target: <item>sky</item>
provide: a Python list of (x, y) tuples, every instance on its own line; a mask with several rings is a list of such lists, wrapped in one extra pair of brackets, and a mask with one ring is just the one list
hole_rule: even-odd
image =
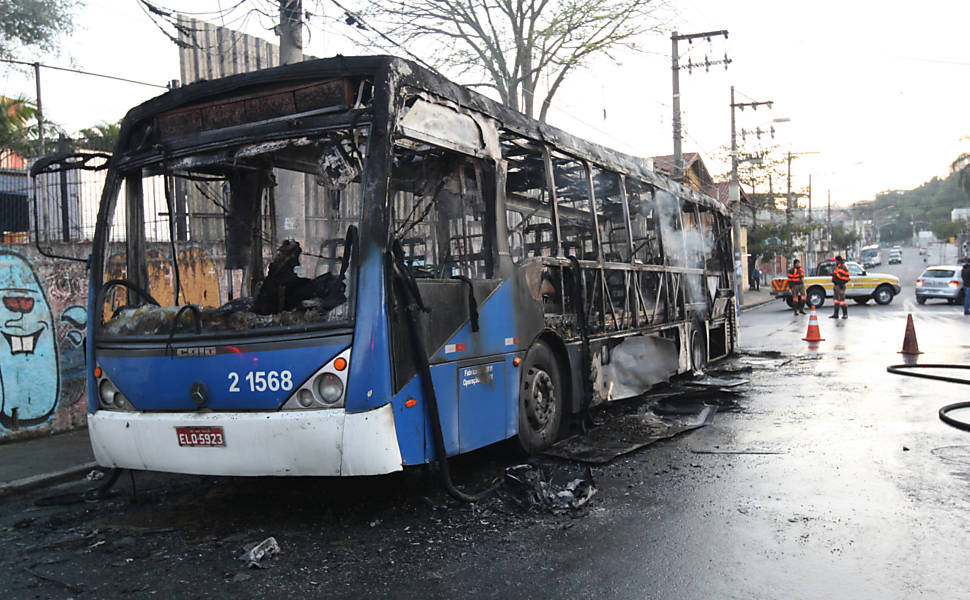
[[(811, 176), (814, 206), (823, 205), (829, 192), (834, 206), (869, 200), (882, 190), (910, 189), (948, 172), (950, 163), (962, 152), (970, 152), (970, 51), (963, 30), (970, 19), (970, 2), (960, 0), (886, 1), (878, 3), (825, 0), (803, 3), (762, 0), (670, 0), (664, 32), (643, 38), (640, 51), (618, 53), (618, 64), (603, 58), (574, 73), (557, 95), (548, 122), (571, 133), (640, 157), (673, 153), (672, 130), (670, 32), (691, 33), (728, 29), (729, 37), (680, 45), (681, 61), (730, 56), (731, 66), (680, 72), (684, 152), (699, 152), (714, 175), (728, 172), (723, 149), (730, 145), (730, 86), (736, 87), (736, 102), (773, 101), (773, 109), (737, 111), (737, 130), (774, 127), (781, 152), (793, 152), (793, 188), (805, 189)], [(61, 55), (22, 55), (27, 60), (121, 77), (158, 85), (179, 77), (177, 47), (157, 29), (136, 0), (90, 0), (75, 21), (76, 33), (64, 41)], [(105, 121), (117, 121), (133, 106), (164, 91), (159, 88), (43, 69), (41, 78), (44, 115), (72, 132)], [(354, 31), (342, 24), (336, 4), (304, 0), (304, 8), (318, 14), (311, 19), (307, 52), (316, 56), (364, 53), (347, 39)], [(0, 95), (35, 97), (31, 71), (4, 70)], [(157, 4), (179, 10), (202, 12), (231, 6), (239, 0), (154, 0)], [(276, 42), (269, 22), (252, 16), (244, 23), (245, 31)], [(742, 153), (757, 150), (757, 139), (750, 135), (738, 142)]]

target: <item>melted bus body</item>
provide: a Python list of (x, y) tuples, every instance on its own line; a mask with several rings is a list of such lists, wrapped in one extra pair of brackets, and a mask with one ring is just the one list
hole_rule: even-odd
[[(438, 459), (432, 428), (439, 428), (447, 456), (515, 437), (530, 452), (551, 444), (570, 419), (597, 403), (641, 394), (652, 386), (731, 352), (736, 340), (728, 212), (720, 203), (657, 175), (647, 162), (590, 144), (517, 113), (409, 62), (388, 56), (316, 60), (182, 87), (133, 109), (126, 117), (108, 170), (91, 260), (87, 357), (90, 437), (98, 463), (104, 466), (219, 475), (373, 475)], [(440, 418), (428, 416), (433, 400)]]

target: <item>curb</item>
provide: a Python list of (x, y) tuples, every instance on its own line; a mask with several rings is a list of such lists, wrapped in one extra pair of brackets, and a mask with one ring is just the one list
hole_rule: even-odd
[(32, 476), (0, 484), (0, 497), (11, 495), (37, 488), (51, 485), (75, 478), (98, 467), (96, 461), (83, 464), (57, 471)]
[(742, 305), (740, 309), (742, 313), (768, 304), (773, 302), (778, 299), (773, 297), (768, 299), (757, 302), (753, 304)]

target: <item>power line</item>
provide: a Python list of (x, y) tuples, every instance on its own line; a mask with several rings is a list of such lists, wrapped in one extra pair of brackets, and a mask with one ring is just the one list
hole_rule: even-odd
[(139, 81), (112, 75), (101, 74), (63, 67), (61, 67), (39, 63), (22, 61), (9, 59), (0, 59), (0, 62), (35, 67), (39, 66), (44, 68), (72, 73), (92, 76), (120, 81), (164, 89), (168, 89), (168, 86), (157, 84)]

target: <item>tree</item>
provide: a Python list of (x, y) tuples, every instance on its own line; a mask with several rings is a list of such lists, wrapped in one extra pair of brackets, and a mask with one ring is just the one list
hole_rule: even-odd
[(76, 142), (77, 146), (85, 149), (112, 152), (120, 130), (120, 121), (115, 123), (102, 122), (92, 127), (80, 130), (79, 137)]
[(967, 199), (970, 200), (970, 152), (961, 154), (951, 165), (951, 172), (957, 176), (957, 180), (960, 187)]
[(50, 52), (56, 50), (59, 38), (72, 32), (74, 27), (72, 18), (74, 11), (82, 5), (81, 0), (0, 0), (0, 58), (8, 59), (15, 58), (26, 48), (36, 48), (42, 51)]
[(0, 97), (0, 146), (5, 146), (7, 141), (20, 135), (27, 126), (29, 121), (36, 117), (36, 106), (30, 101), (22, 97), (18, 98), (10, 98)]
[[(780, 210), (778, 206), (780, 188), (771, 189), (770, 181), (780, 182), (784, 179), (786, 155), (780, 151), (778, 145), (774, 144), (749, 152), (739, 150), (738, 161), (738, 178), (740, 187), (751, 189), (747, 194), (747, 202), (742, 203), (742, 208), (747, 210), (750, 214), (752, 226), (758, 226), (757, 216), (759, 212), (766, 211), (776, 212)], [(730, 145), (719, 147), (715, 154), (715, 158), (726, 163), (730, 163), (731, 157)], [(718, 181), (729, 181), (732, 173), (729, 171), (718, 176)]]
[(859, 239), (857, 231), (846, 230), (842, 223), (835, 223), (831, 229), (831, 250), (834, 252), (845, 251), (853, 246)]
[(964, 230), (964, 225), (958, 222), (947, 219), (940, 219), (932, 223), (931, 230), (938, 239), (943, 240), (947, 240), (960, 234)]
[[(416, 42), (427, 41), (445, 49), (438, 54), (437, 66), (454, 68), (460, 75), (472, 73), (487, 80), (478, 85), (495, 90), (504, 104), (533, 117), (539, 104), (538, 119), (545, 120), (553, 98), (568, 75), (595, 56), (604, 55), (615, 60), (614, 53), (619, 48), (635, 48), (637, 38), (648, 32), (658, 32), (660, 24), (658, 16), (661, 0), (363, 0), (365, 8), (359, 18), (366, 17), (368, 29), (392, 32), (396, 46), (413, 47)], [(356, 23), (357, 16), (348, 13), (348, 23)]]

